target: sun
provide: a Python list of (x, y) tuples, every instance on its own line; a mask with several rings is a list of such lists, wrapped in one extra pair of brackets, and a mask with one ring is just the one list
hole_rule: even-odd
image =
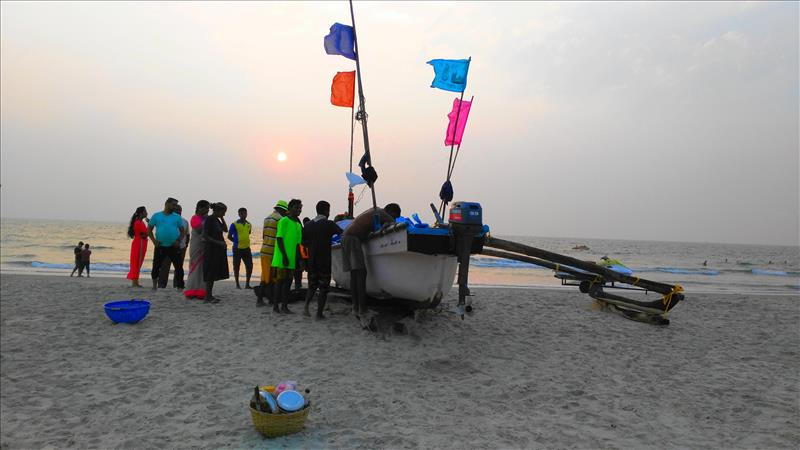
[(284, 162), (287, 160), (287, 156), (285, 152), (280, 152), (277, 154), (277, 158), (278, 162)]

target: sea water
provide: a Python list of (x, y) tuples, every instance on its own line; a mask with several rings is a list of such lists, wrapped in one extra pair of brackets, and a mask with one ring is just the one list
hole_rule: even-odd
[[(560, 238), (496, 235), (502, 238), (583, 260), (597, 262), (603, 255), (619, 260), (633, 270), (635, 276), (661, 282), (682, 285), (687, 292), (800, 293), (800, 248), (793, 246), (773, 246), (568, 238)], [(72, 270), (74, 258), (73, 249), (79, 240), (90, 244), (92, 274), (123, 277), (128, 273), (131, 241), (127, 236), (127, 224), (69, 221), (4, 219), (0, 223), (0, 269), (4, 272), (67, 274)], [(470, 272), (470, 284), (538, 286), (560, 284), (551, 270), (524, 263), (478, 255), (473, 257)], [(261, 243), (261, 223), (253, 222), (252, 248), (254, 257), (254, 280), (261, 274), (258, 253)], [(152, 263), (153, 248), (150, 244), (141, 277), (148, 278)], [(578, 250), (578, 246), (587, 246), (589, 250)], [(244, 282), (244, 266), (240, 276)], [(188, 255), (184, 267), (188, 269)]]

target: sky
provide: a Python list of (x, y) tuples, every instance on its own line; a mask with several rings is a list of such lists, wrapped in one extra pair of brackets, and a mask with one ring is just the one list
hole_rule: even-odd
[[(799, 3), (795, 2), (355, 2), (354, 6), (373, 162), (379, 176), (375, 189), (378, 205), (399, 202), (405, 216), (417, 212), (427, 222), (445, 177), (450, 149), (443, 145), (448, 113), (457, 94), (429, 87), (434, 74), (428, 60), (472, 58), (465, 98), (475, 97), (453, 177), (455, 200), (480, 202), (493, 234), (502, 235), (790, 245), (800, 244)], [(303, 216), (313, 217), (317, 200), (328, 200), (334, 212), (346, 210), (350, 139), (350, 109), (330, 105), (330, 83), (337, 71), (355, 70), (354, 61), (324, 53), (323, 40), (333, 22), (350, 23), (348, 2), (5, 2), (0, 2), (0, 216), (7, 217), (126, 222), (138, 205), (157, 212), (169, 195), (178, 199), (190, 213), (198, 199), (227, 203), (229, 221), (241, 205), (247, 207), (252, 222), (259, 223), (278, 199), (303, 199)], [(366, 191), (355, 209), (359, 212), (372, 204)], [(356, 161), (363, 151), (360, 129), (356, 128)]]

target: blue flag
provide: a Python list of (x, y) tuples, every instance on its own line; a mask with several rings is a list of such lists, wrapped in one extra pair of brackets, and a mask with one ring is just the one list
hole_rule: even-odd
[(356, 59), (354, 48), (354, 33), (352, 27), (338, 23), (334, 23), (330, 28), (330, 32), (324, 39), (324, 45), (326, 53), (332, 55), (341, 55), (352, 60)]
[(360, 176), (356, 174), (351, 172), (349, 172), (345, 173), (349, 184), (350, 189), (351, 188), (357, 185), (364, 184), (366, 183), (366, 180), (365, 180)]
[(455, 60), (439, 59), (435, 59), (427, 62), (433, 66), (435, 73), (435, 77), (432, 82), (431, 87), (437, 88), (448, 91), (457, 92), (463, 92), (466, 88), (468, 68), (469, 70), (470, 59)]

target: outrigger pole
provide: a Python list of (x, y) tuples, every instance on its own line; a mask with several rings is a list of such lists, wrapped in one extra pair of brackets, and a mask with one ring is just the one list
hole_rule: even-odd
[[(557, 277), (562, 279), (562, 285), (567, 278), (559, 275), (561, 273), (579, 282), (580, 291), (601, 302), (612, 307), (630, 319), (658, 325), (669, 325), (667, 315), (674, 306), (684, 299), (683, 288), (679, 285), (669, 285), (622, 274), (600, 265), (532, 247), (522, 244), (492, 237), (487, 237), (481, 253), (490, 256), (529, 263), (554, 270)], [(650, 301), (636, 300), (605, 292), (604, 287), (628, 290), (637, 290), (652, 291), (664, 294), (662, 299)], [(614, 286), (615, 282), (634, 286), (632, 287)], [(608, 281), (611, 286), (605, 286)]]
[[(554, 270), (557, 278), (561, 278), (563, 285), (566, 278), (558, 274), (564, 274), (571, 279), (579, 282), (580, 291), (601, 302), (612, 306), (629, 319), (659, 325), (669, 325), (667, 315), (674, 306), (684, 299), (683, 288), (679, 285), (671, 285), (625, 275), (594, 263), (551, 252), (515, 242), (508, 241), (487, 236), (481, 254), (524, 262)], [(665, 295), (662, 299), (650, 301), (636, 300), (605, 292), (604, 287), (629, 290), (653, 291)], [(614, 286), (615, 282), (634, 286), (630, 287)], [(605, 286), (609, 281), (611, 286)]]
[[(352, 0), (349, 0), (353, 33), (356, 66), (357, 68), (356, 72), (358, 80), (359, 110), (356, 114), (355, 119), (360, 121), (362, 125), (366, 162), (372, 167), (371, 155), (369, 146), (367, 120), (368, 115), (365, 109), (365, 101), (362, 82), (360, 64), (360, 53), (358, 49), (358, 42)], [(368, 182), (371, 191), (373, 207), (377, 208), (376, 196), (374, 182)], [(379, 216), (379, 214), (376, 208), (375, 215), (376, 220)]]
[[(524, 262), (529, 262), (546, 267), (554, 268), (550, 265), (540, 264), (546, 261), (552, 263), (558, 263), (558, 270), (569, 273), (574, 272), (560, 265), (565, 265), (598, 275), (608, 281), (612, 281), (635, 286), (666, 295), (674, 293), (675, 286), (663, 283), (656, 282), (622, 274), (594, 263), (585, 261), (514, 242), (487, 236), (485, 247), (517, 253), (545, 261), (534, 262), (529, 260)], [(512, 254), (505, 254), (499, 257), (515, 259)]]

